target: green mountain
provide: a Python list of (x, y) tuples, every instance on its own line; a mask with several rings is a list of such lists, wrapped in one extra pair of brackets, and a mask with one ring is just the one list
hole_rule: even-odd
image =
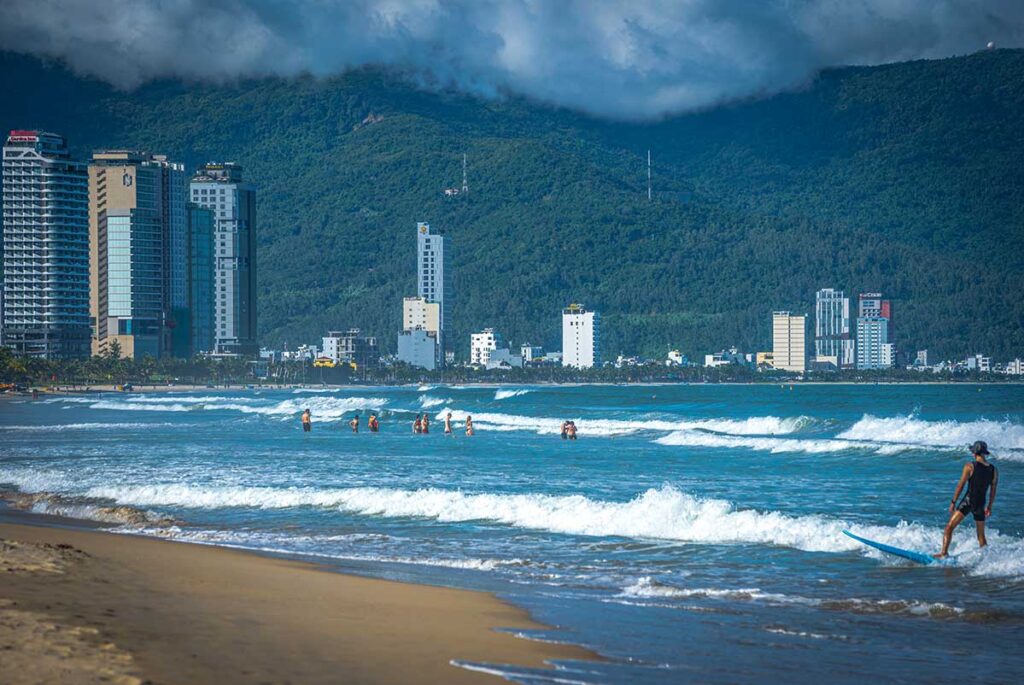
[[(671, 346), (694, 356), (734, 344), (749, 350), (769, 348), (771, 310), (813, 311), (814, 290), (884, 291), (894, 299), (897, 341), (904, 350), (927, 348), (944, 357), (981, 351), (1002, 359), (1024, 353), (1024, 51), (999, 50), (958, 58), (826, 71), (802, 90), (651, 123), (607, 122), (521, 100), (489, 101), (454, 93), (425, 92), (386, 72), (367, 70), (327, 79), (269, 79), (217, 85), (159, 82), (128, 93), (71, 74), (60, 66), (8, 54), (0, 56), (0, 127), (40, 127), (64, 133), (79, 156), (99, 147), (136, 147), (169, 154), (192, 165), (209, 160), (236, 160), (258, 187), (260, 327), (264, 344), (316, 342), (325, 330), (360, 326), (393, 350), (401, 316), (401, 297), (415, 292), (415, 221), (446, 229), (453, 265), (453, 341), (465, 355), (470, 331), (493, 325), (508, 338), (560, 348), (559, 309), (571, 300), (603, 313), (605, 352), (661, 355)], [(444, 197), (443, 188), (461, 185), (462, 153), (468, 154), (469, 196)], [(653, 154), (653, 198), (647, 201), (646, 149)]]

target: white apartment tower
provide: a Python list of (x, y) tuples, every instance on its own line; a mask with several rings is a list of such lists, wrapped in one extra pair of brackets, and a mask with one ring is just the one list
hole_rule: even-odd
[(879, 316), (862, 316), (857, 318), (857, 326), (856, 339), (857, 343), (856, 356), (856, 368), (862, 370), (890, 368), (894, 365), (894, 349), (888, 337), (890, 323), (889, 319)]
[(774, 368), (786, 371), (802, 373), (806, 370), (806, 315), (792, 315), (789, 311), (773, 312), (773, 350)]
[(190, 186), (192, 203), (214, 211), (214, 335), (215, 351), (219, 353), (252, 354), (257, 353), (256, 248), (256, 218), (255, 189), (242, 181), (242, 166), (232, 163), (206, 163), (193, 176)]
[(437, 343), (439, 347), (439, 364), (444, 365), (446, 345), (445, 334), (448, 321), (448, 302), (450, 294), (449, 277), (445, 267), (445, 259), (446, 253), (444, 232), (431, 228), (428, 223), (420, 222), (417, 225), (417, 295), (427, 303), (436, 303), (438, 307)]
[(843, 292), (827, 287), (816, 292), (815, 325), (815, 357), (817, 361), (825, 361), (833, 363), (838, 368), (851, 368), (854, 364), (854, 347), (851, 333), (850, 300)]
[(563, 355), (562, 362), (563, 366), (578, 368), (590, 368), (601, 365), (600, 350), (600, 315), (596, 312), (588, 311), (580, 304), (571, 304), (562, 311), (562, 335)]
[(88, 178), (85, 164), (71, 159), (65, 139), (61, 135), (35, 130), (11, 130), (3, 149), (2, 173), (3, 181), (3, 315), (2, 323), (4, 343), (19, 354), (50, 359), (88, 357), (90, 350), (89, 285), (89, 213)]

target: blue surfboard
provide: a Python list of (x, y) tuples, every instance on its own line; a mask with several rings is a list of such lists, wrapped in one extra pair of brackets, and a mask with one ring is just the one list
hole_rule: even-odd
[(938, 564), (942, 565), (949, 562), (950, 558), (942, 560), (938, 560), (927, 554), (910, 550), (907, 550), (864, 538), (852, 533), (847, 530), (841, 531), (849, 537), (857, 541), (886, 553), (890, 554), (924, 565)]

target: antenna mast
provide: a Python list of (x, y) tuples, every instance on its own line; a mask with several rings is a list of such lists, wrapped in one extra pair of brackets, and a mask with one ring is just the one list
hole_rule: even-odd
[(467, 168), (467, 156), (464, 152), (463, 159), (463, 176), (461, 193), (464, 195), (468, 193)]
[(652, 197), (651, 184), (651, 152), (648, 148), (647, 155), (647, 175), (648, 185), (647, 192), (648, 200), (650, 201)]

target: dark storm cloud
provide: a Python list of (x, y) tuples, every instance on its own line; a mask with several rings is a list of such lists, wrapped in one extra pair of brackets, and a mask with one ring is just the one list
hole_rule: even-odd
[(311, 74), (326, 75), (365, 65), (395, 66), (425, 81), (490, 96), (509, 92), (604, 116), (642, 118), (707, 106), (726, 100), (798, 86), (824, 66), (867, 64), (974, 52), (992, 40), (1002, 47), (1024, 46), (1024, 0), (466, 0), (36, 0), (0, 1), (0, 48), (63, 60), (80, 73), (97, 76), (125, 89), (161, 77), (219, 81), (244, 76)]

